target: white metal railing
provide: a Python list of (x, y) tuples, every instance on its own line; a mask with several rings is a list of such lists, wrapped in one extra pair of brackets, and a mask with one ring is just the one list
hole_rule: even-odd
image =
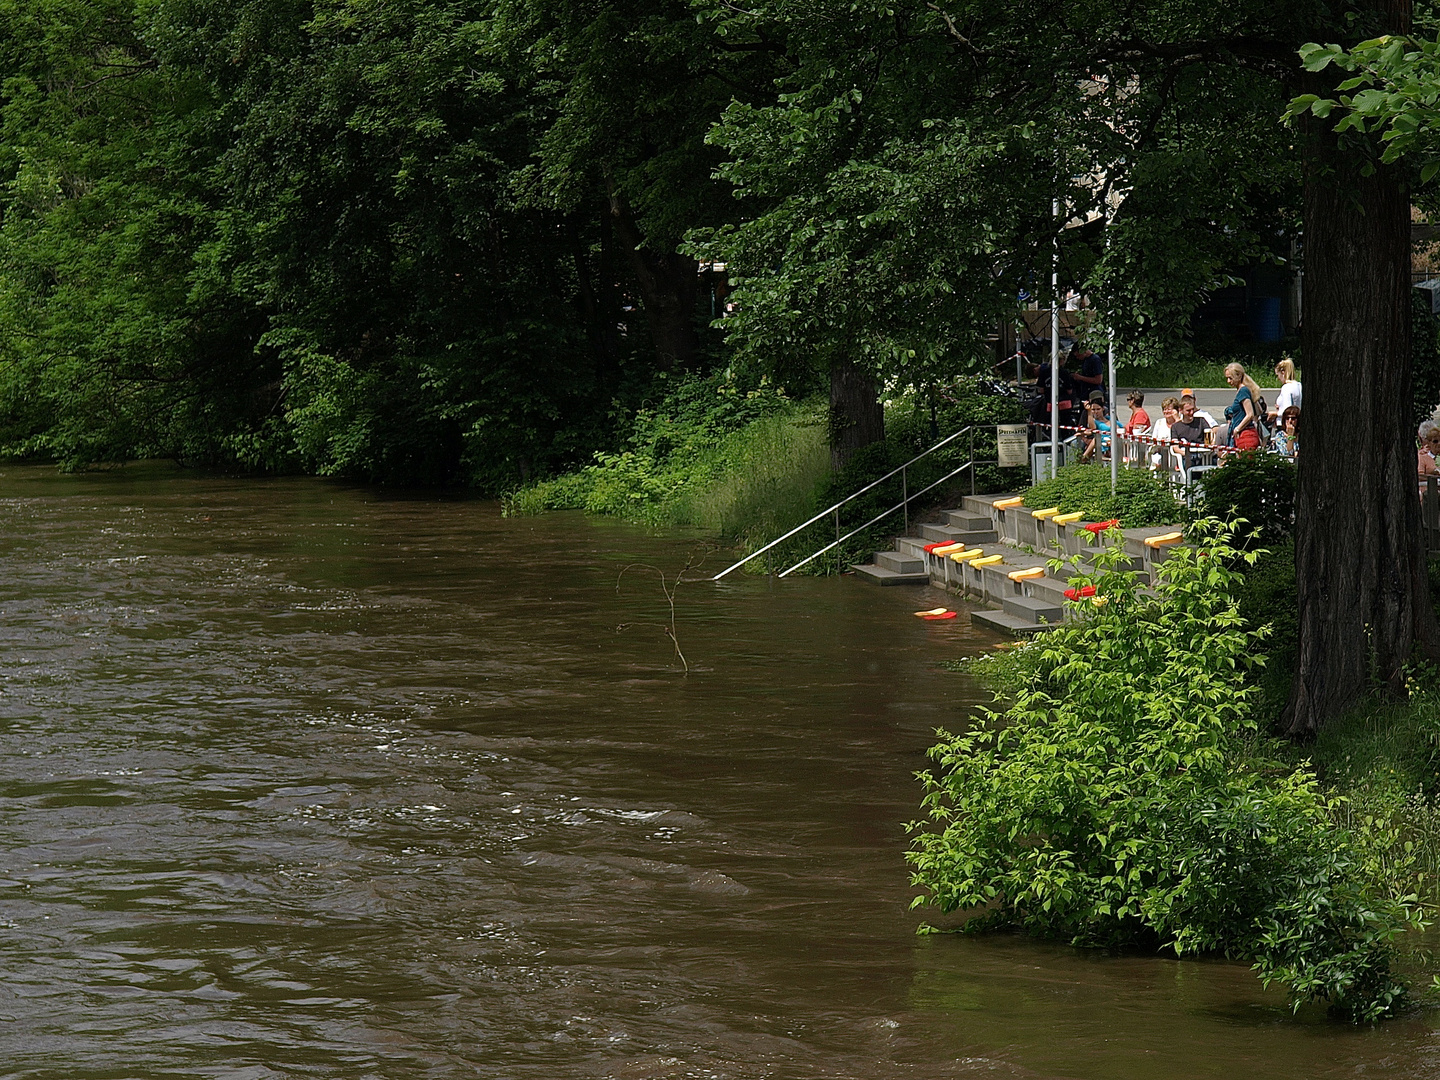
[[(908, 532), (908, 507), (910, 502), (942, 483), (969, 469), (974, 488), (974, 439), (975, 425), (963, 428), (942, 440), (900, 466), (868, 484), (715, 575), (711, 580), (717, 581), (825, 518), (834, 515), (836, 539), (800, 562), (783, 571), (779, 576), (785, 576), (898, 510), (904, 509), (905, 527)], [(840, 535), (840, 509), (898, 474), (902, 479), (902, 501), (844, 536)], [(912, 495), (908, 489), (908, 468), (966, 434), (970, 435), (970, 461)]]

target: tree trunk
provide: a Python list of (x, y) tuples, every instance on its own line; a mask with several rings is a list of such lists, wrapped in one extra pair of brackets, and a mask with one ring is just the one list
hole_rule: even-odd
[(884, 412), (878, 398), (878, 387), (873, 375), (850, 359), (837, 359), (832, 363), (830, 393), (830, 439), (832, 464), (837, 470), (844, 467), (857, 450), (884, 439)]
[(644, 247), (645, 240), (623, 196), (613, 191), (610, 195), (610, 212), (615, 231), (624, 248), (639, 289), (655, 353), (662, 368), (687, 367), (693, 364), (699, 351), (696, 325), (696, 307), (698, 296), (698, 261), (677, 252), (655, 252)]
[(1299, 593), (1299, 655), (1284, 725), (1290, 735), (1309, 735), (1358, 699), (1373, 679), (1397, 696), (1404, 693), (1404, 667), (1418, 641), (1428, 648), (1435, 638), (1420, 527), (1415, 443), (1410, 428), (1411, 396), (1409, 192), (1399, 171), (1379, 165), (1363, 176), (1367, 155), (1361, 146), (1342, 146), (1327, 125), (1308, 136), (1304, 205), (1304, 450), (1298, 461), (1296, 564)]

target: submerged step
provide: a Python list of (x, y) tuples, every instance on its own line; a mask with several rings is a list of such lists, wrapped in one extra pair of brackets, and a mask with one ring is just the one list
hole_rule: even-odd
[(1004, 611), (1033, 623), (1045, 623), (1053, 625), (1061, 623), (1064, 617), (1064, 611), (1062, 606), (1047, 599), (1019, 596), (1005, 598), (1002, 605)]
[(899, 574), (922, 574), (926, 572), (925, 562), (923, 558), (897, 551), (877, 552), (873, 561), (875, 565)]
[(1053, 628), (1048, 625), (1036, 623), (1032, 620), (1003, 611), (977, 610), (971, 613), (972, 625), (976, 625), (1014, 637), (1026, 637)]
[(859, 576), (881, 586), (914, 585), (924, 585), (929, 583), (929, 573), (899, 573), (874, 564), (852, 564), (851, 569)]

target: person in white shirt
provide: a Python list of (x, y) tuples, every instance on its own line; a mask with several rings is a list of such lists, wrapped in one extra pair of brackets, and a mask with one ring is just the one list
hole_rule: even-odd
[(1290, 407), (1301, 408), (1302, 388), (1301, 383), (1295, 379), (1295, 369), (1293, 361), (1285, 357), (1276, 365), (1275, 374), (1281, 385), (1275, 405), (1270, 412), (1273, 427), (1277, 417), (1283, 417), (1285, 410)]
[[(1180, 401), (1172, 396), (1164, 399), (1161, 404), (1161, 418), (1155, 422), (1152, 431), (1152, 436), (1158, 440), (1168, 440), (1171, 436), (1171, 425), (1180, 417)], [(1162, 444), (1153, 448), (1150, 458), (1152, 469), (1158, 469), (1166, 458), (1172, 451)]]

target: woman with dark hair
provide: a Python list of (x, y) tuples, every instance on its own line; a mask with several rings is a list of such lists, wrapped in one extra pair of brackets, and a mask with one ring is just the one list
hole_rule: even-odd
[(1298, 453), (1298, 424), (1300, 416), (1300, 410), (1296, 405), (1287, 406), (1279, 418), (1280, 430), (1275, 434), (1273, 444), (1277, 452), (1288, 459), (1295, 460)]

